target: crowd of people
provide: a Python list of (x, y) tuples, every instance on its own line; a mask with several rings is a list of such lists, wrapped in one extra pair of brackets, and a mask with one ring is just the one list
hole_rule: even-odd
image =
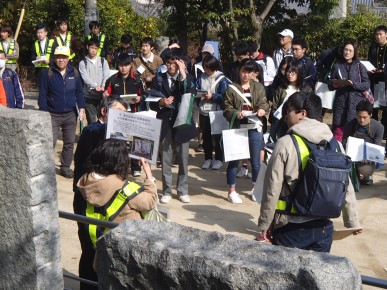
[[(296, 134), (315, 144), (334, 138), (345, 144), (350, 136), (360, 138), (374, 144), (381, 145), (387, 120), (386, 110), (382, 110), (382, 121), (378, 121), (378, 108), (373, 106), (369, 94), (378, 83), (386, 81), (387, 26), (378, 26), (375, 30), (375, 43), (370, 46), (369, 59), (376, 69), (369, 72), (358, 59), (356, 42), (348, 41), (326, 52), (314, 63), (307, 55), (307, 42), (288, 28), (278, 33), (279, 46), (272, 57), (262, 52), (255, 41), (242, 41), (235, 44), (235, 62), (225, 72), (212, 44), (204, 44), (195, 62), (185, 55), (175, 38), (166, 44), (163, 36), (159, 45), (149, 37), (142, 38), (139, 51), (133, 47), (131, 34), (121, 36), (121, 45), (109, 57), (110, 43), (97, 21), (90, 22), (90, 33), (84, 40), (84, 55), (76, 68), (73, 62), (76, 39), (69, 29), (68, 21), (60, 18), (57, 31), (49, 38), (46, 24), (38, 24), (32, 54), (39, 91), (39, 109), (50, 113), (52, 123), (54, 147), (61, 130), (63, 142), (61, 157), (60, 174), (67, 178), (73, 178), (74, 190), (74, 212), (83, 215), (117, 221), (142, 218), (140, 212), (154, 208), (157, 200), (155, 182), (149, 166), (144, 160), (130, 159), (122, 141), (104, 140), (109, 109), (113, 108), (133, 113), (151, 109), (162, 122), (159, 149), (162, 182), (161, 203), (167, 204), (173, 197), (172, 165), (178, 164), (176, 187), (178, 199), (185, 204), (190, 202), (188, 182), (189, 141), (196, 138), (204, 153), (203, 170), (219, 170), (223, 167), (224, 157), (221, 135), (211, 135), (210, 112), (221, 112), (231, 128), (247, 128), (250, 158), (246, 160), (235, 160), (228, 162), (225, 179), (228, 200), (235, 204), (243, 203), (236, 189), (236, 177), (249, 176), (253, 192), (264, 156), (264, 134), (269, 134), (268, 141), (276, 144), (269, 163), (264, 184), (261, 212), (258, 224), (261, 234), (258, 239), (271, 241), (275, 244), (329, 252), (332, 241), (332, 223), (329, 219), (294, 217), (287, 212), (278, 212), (278, 200), (293, 191), (300, 175), (296, 146), (288, 133)], [(17, 73), (18, 44), (12, 37), (12, 29), (6, 25), (1, 28), (0, 55), (0, 104), (12, 108), (24, 108), (24, 96)], [(95, 252), (95, 242), (105, 229), (78, 224), (82, 251), (79, 276), (92, 280), (98, 279), (92, 267)], [(317, 81), (326, 82), (330, 90), (335, 90), (332, 129), (322, 122), (324, 113), (320, 98), (314, 93)], [(197, 96), (191, 124), (180, 128), (174, 127), (182, 96), (188, 93)], [(362, 232), (357, 213), (354, 189), (350, 182), (346, 192), (345, 225), (356, 229), (355, 234)], [(364, 160), (355, 164), (355, 174), (363, 184), (372, 185), (372, 175), (378, 164)], [(80, 136), (74, 156), (75, 131), (78, 119), (89, 123)], [(146, 102), (148, 88), (159, 91), (166, 97), (156, 102)], [(146, 177), (144, 186), (127, 180), (129, 173), (138, 178), (144, 170)], [(295, 237), (299, 229), (305, 230), (304, 235), (314, 235), (314, 241), (305, 238), (301, 244)], [(136, 95), (129, 104), (119, 96)], [(74, 157), (74, 172), (70, 169)], [(252, 171), (248, 175), (249, 162)], [(111, 69), (117, 69), (111, 76)]]

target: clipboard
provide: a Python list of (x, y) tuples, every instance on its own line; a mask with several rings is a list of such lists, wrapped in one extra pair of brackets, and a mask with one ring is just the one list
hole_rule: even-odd
[(133, 99), (137, 98), (137, 94), (128, 94), (124, 95), (120, 95), (120, 97), (127, 101), (130, 104), (135, 104), (133, 100)]

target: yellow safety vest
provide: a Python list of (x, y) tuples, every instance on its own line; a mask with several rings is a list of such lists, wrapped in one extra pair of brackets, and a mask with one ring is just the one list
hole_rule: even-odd
[[(293, 134), (297, 143), (299, 152), (299, 156), (301, 160), (301, 165), (302, 171), (303, 171), (307, 163), (309, 156), (310, 152), (308, 147), (304, 141), (301, 137), (295, 134)], [(276, 212), (283, 213), (297, 214), (297, 211), (293, 204), (287, 199), (291, 196), (287, 196), (283, 197), (281, 196), (279, 200), (277, 201)]]
[[(46, 43), (45, 51), (42, 51), (41, 53), (41, 48), (38, 40), (35, 41), (35, 51), (37, 56), (46, 55), (46, 59), (49, 60), (52, 52), (52, 47), (54, 43), (54, 39), (49, 39)], [(45, 63), (41, 63), (34, 67), (43, 68), (48, 68), (49, 66), (49, 65)]]
[[(15, 41), (16, 40), (12, 39), (8, 48), (6, 52), (5, 51), (6, 55), (12, 55), (15, 49)], [(7, 64), (16, 64), (17, 62), (17, 60), (15, 59), (8, 59), (6, 63)], [(0, 42), (0, 50), (4, 51), (3, 42)]]
[[(106, 38), (105, 34), (102, 33), (98, 38), (100, 42), (100, 44), (99, 48), (97, 52), (97, 56), (100, 56), (104, 45), (105, 38)], [(92, 36), (90, 33), (88, 36), (88, 40), (89, 40), (93, 37)]]
[[(87, 202), (86, 215), (87, 217), (94, 218), (106, 221), (110, 221), (114, 220), (117, 216), (127, 204), (128, 202), (139, 194), (144, 190), (141, 186), (134, 182), (126, 181), (124, 185), (121, 189), (116, 191), (112, 198), (108, 201), (106, 209), (105, 207), (95, 207)], [(94, 247), (96, 247), (96, 241), (100, 236), (108, 231), (108, 228), (99, 227), (95, 225), (90, 224), (88, 227), (88, 232)]]
[[(66, 46), (70, 48), (71, 48), (71, 42), (72, 34), (71, 32), (67, 32), (66, 37), (64, 42), (60, 35), (56, 36), (56, 41), (59, 46)], [(76, 54), (71, 51), (72, 52), (69, 58), (70, 60), (74, 58)]]

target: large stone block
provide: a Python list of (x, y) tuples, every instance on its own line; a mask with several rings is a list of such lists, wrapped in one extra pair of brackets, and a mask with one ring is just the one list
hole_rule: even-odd
[(63, 277), (60, 260), (60, 246), (55, 167), (53, 156), (51, 120), (49, 114), (39, 111), (17, 110), (0, 107), (0, 219), (1, 223), (0, 240), (0, 289), (63, 289)]
[(230, 235), (225, 235), (215, 232), (208, 232), (184, 226), (174, 223), (165, 223), (146, 221), (127, 221), (100, 238), (97, 244), (97, 266), (99, 278), (99, 289), (244, 289), (361, 289), (361, 282), (360, 275), (348, 259), (314, 252), (268, 245)]

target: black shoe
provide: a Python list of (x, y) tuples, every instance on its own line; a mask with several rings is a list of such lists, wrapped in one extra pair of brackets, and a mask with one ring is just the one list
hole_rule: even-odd
[(361, 180), (361, 182), (360, 180), (361, 184), (366, 185), (371, 185), (373, 184), (373, 180), (372, 177), (369, 177), (369, 178)]
[(72, 170), (69, 168), (61, 168), (60, 171), (60, 175), (66, 178), (70, 179), (74, 177), (74, 173), (73, 170)]

